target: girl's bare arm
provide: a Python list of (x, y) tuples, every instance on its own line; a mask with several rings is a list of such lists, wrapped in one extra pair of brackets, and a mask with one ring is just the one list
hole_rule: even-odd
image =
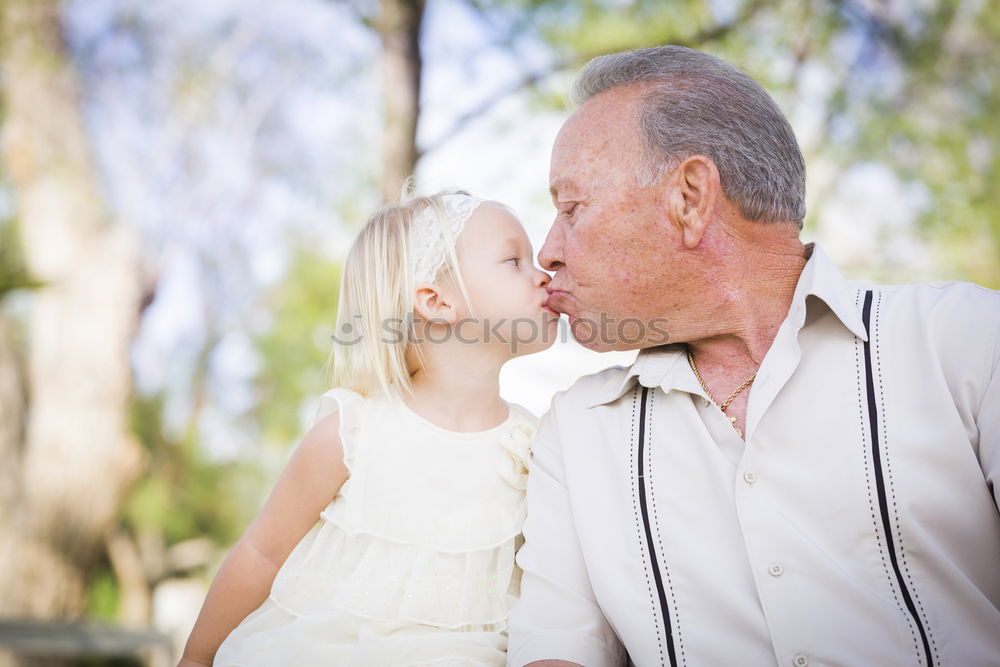
[(318, 422), (305, 436), (281, 474), (263, 508), (224, 561), (209, 590), (178, 667), (192, 667), (211, 664), (218, 648), (231, 631), (251, 612), (261, 605), (268, 595), (277, 571), (302, 537), (315, 525), (320, 513), (335, 496), (347, 477), (342, 444), (339, 434), (339, 414), (333, 414)]

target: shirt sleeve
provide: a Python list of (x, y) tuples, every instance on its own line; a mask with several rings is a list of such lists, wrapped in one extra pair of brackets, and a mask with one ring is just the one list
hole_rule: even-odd
[(1000, 325), (998, 325), (996, 333), (990, 373), (977, 417), (977, 424), (979, 431), (979, 447), (980, 461), (989, 487), (993, 495), (995, 503), (1000, 511)]
[(554, 413), (552, 409), (543, 418), (533, 444), (528, 466), (527, 515), (523, 530), (525, 541), (518, 553), (517, 561), (523, 571), (520, 600), (513, 609), (509, 623), (508, 665), (519, 667), (538, 660), (553, 659), (571, 661), (587, 667), (611, 667), (625, 664), (625, 652), (597, 603), (581, 551), (564, 474), (563, 462)]

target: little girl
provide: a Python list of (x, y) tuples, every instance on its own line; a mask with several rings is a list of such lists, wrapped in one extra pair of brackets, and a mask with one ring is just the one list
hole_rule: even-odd
[(514, 561), (524, 510), (527, 452), (537, 421), (524, 409), (499, 397), (499, 369), (511, 358), (547, 348), (554, 341), (559, 315), (546, 306), (548, 275), (534, 266), (530, 244), (521, 224), (504, 206), (459, 192), (420, 198), (381, 210), (368, 221), (349, 254), (343, 276), (334, 351), (334, 388), (322, 396), (319, 419), (293, 454), (264, 507), (226, 559), (212, 584), (179, 666), (297, 667), (419, 665), (504, 665), (506, 647), (506, 617), (519, 592), (519, 572)]

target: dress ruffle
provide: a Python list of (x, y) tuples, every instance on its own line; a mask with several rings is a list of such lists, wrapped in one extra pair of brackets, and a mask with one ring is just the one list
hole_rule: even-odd
[(249, 667), (318, 667), (329, 664), (416, 665), (503, 665), (506, 646), (506, 619), (520, 591), (520, 572), (514, 561), (526, 508), (524, 495), (528, 453), (536, 419), (520, 406), (510, 405), (511, 416), (497, 428), (477, 433), (452, 433), (428, 423), (386, 394), (368, 398), (339, 387), (324, 393), (320, 400), (316, 421), (336, 412), (340, 415), (339, 433), (349, 476), (316, 524), (291, 553), (275, 577), (268, 600), (233, 631), (220, 648), (217, 665)]
[(296, 548), (274, 582), (271, 596), (274, 602), (296, 616), (316, 614), (332, 608), (346, 610), (356, 615), (381, 621), (395, 619), (466, 631), (480, 631), (505, 626), (505, 620), (515, 600), (519, 584), (519, 573), (514, 564), (515, 536), (491, 548), (461, 553), (447, 553), (423, 546), (392, 541), (376, 535), (346, 532), (336, 522), (325, 517)]
[(236, 629), (216, 653), (214, 667), (328, 667), (332, 665), (386, 667), (503, 667), (506, 663), (507, 638), (505, 633), (496, 630), (476, 631), (457, 631), (404, 621), (375, 621), (332, 608), (323, 613), (296, 617), (269, 599), (248, 617), (247, 622)]
[(363, 404), (363, 447), (359, 447), (351, 469), (350, 482), (323, 514), (350, 534), (364, 532), (390, 540), (450, 553), (478, 551), (495, 547), (518, 533), (524, 512), (524, 491), (511, 484), (502, 472), (511, 468), (511, 454), (504, 448), (510, 432), (517, 439), (527, 439), (523, 415), (515, 409), (504, 424), (487, 432), (450, 437), (447, 433), (418, 419), (391, 400), (368, 399)]
[(351, 470), (356, 453), (356, 444), (361, 426), (361, 408), (365, 399), (359, 394), (346, 388), (334, 388), (321, 395), (314, 423), (336, 412), (340, 415), (339, 433), (344, 453), (345, 465)]
[(503, 449), (506, 455), (498, 471), (502, 478), (515, 488), (522, 491), (526, 489), (528, 472), (527, 463), (531, 442), (535, 429), (532, 424), (520, 422), (511, 426), (502, 436)]

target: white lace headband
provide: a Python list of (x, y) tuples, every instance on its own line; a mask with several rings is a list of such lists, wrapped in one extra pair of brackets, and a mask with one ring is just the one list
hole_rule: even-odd
[(439, 220), (433, 207), (427, 206), (414, 217), (411, 224), (410, 238), (411, 268), (414, 284), (423, 283), (432, 283), (468, 219), (484, 200), (465, 194), (448, 194), (441, 197), (444, 220)]

